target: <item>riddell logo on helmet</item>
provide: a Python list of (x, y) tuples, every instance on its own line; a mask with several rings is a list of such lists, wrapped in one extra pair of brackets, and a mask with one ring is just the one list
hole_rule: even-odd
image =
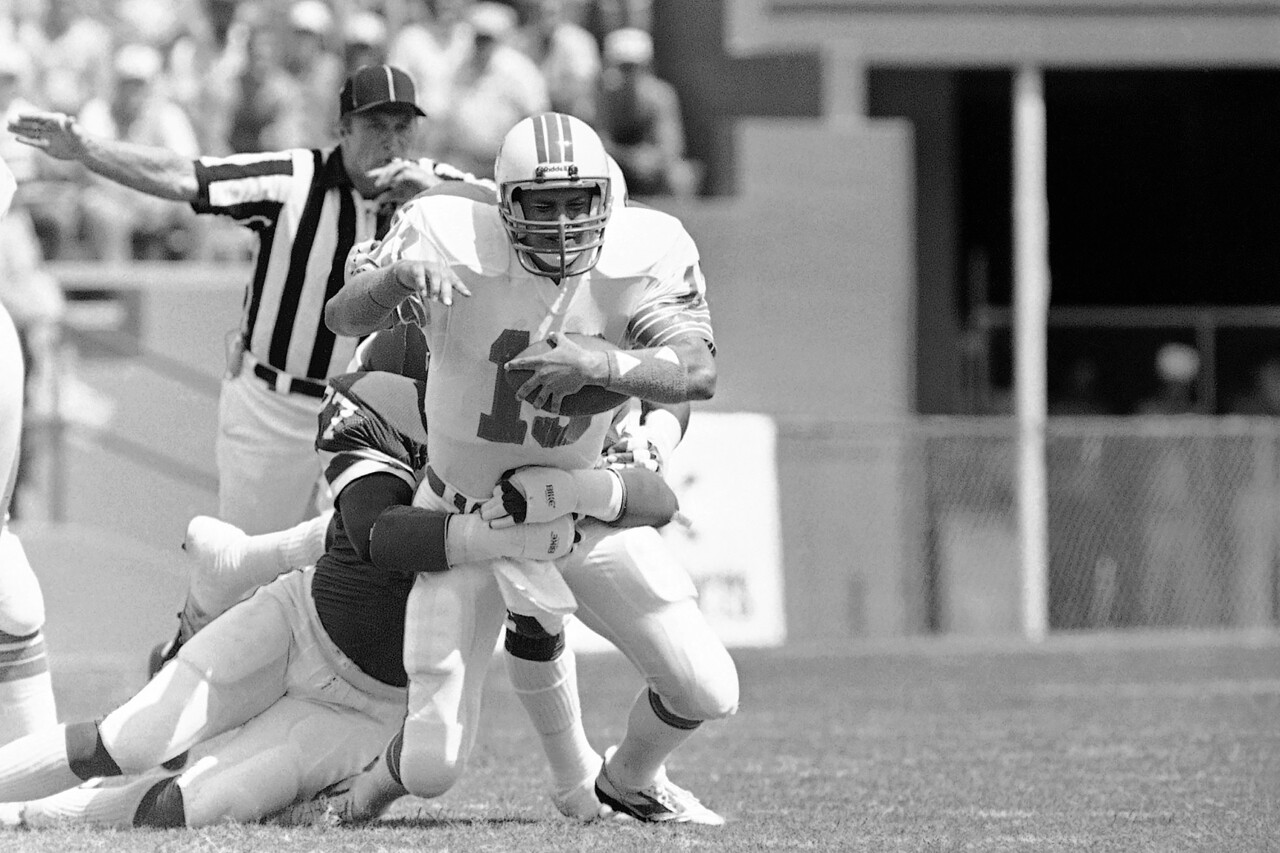
[(567, 178), (575, 181), (579, 176), (579, 167), (573, 163), (552, 163), (538, 166), (535, 171), (535, 179), (540, 181), (557, 178)]

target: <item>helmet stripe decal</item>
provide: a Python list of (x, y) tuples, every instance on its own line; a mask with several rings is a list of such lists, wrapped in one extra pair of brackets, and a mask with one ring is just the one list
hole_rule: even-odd
[(539, 163), (555, 163), (572, 162), (574, 153), (572, 130), (568, 115), (552, 113), (544, 113), (534, 118), (533, 123), (536, 153)]
[(565, 114), (557, 114), (556, 118), (560, 128), (559, 132), (561, 144), (561, 162), (574, 162), (574, 151), (572, 129), (569, 120), (569, 116)]
[(536, 156), (539, 163), (547, 163), (549, 159), (548, 156), (548, 131), (545, 113), (534, 118), (532, 126), (534, 132)]

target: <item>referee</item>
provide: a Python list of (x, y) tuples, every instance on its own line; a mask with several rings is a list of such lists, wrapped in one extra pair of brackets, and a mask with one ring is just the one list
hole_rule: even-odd
[(345, 371), (359, 339), (334, 335), (324, 324), (324, 303), (343, 286), (343, 265), (353, 244), (380, 235), (397, 204), (444, 181), (477, 181), (473, 177), (432, 159), (406, 159), (421, 116), (411, 78), (400, 68), (380, 65), (361, 67), (347, 79), (339, 95), (340, 141), (336, 147), (188, 159), (168, 150), (111, 140), (84, 133), (73, 118), (59, 113), (24, 113), (8, 125), (18, 139), (58, 159), (79, 161), (103, 177), (153, 196), (190, 203), (196, 212), (230, 216), (258, 235), (252, 279), (247, 285), (239, 329), (229, 334), (227, 373), (221, 388), (217, 449), (220, 518), (252, 534), (288, 529), (327, 505), (313, 440), (327, 377)]

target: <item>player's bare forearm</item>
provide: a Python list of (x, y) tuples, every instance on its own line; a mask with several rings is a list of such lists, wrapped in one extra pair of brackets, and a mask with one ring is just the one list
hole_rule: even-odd
[(79, 161), (93, 172), (112, 181), (147, 194), (175, 201), (193, 201), (197, 199), (198, 185), (192, 160), (165, 148), (129, 143), (85, 133), (74, 118), (61, 113), (35, 112), (22, 114), (9, 124), (9, 130), (23, 143), (39, 149), (58, 159)]
[(714, 356), (705, 340), (697, 337), (686, 337), (657, 348), (608, 352), (608, 377), (603, 387), (650, 402), (668, 404), (710, 399), (715, 393), (717, 374)]

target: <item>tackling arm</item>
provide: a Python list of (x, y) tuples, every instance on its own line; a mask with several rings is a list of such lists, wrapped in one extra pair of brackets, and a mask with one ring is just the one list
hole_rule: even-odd
[(678, 511), (678, 500), (668, 484), (655, 472), (641, 468), (604, 468), (573, 470), (536, 466), (530, 466), (507, 473), (496, 486), (493, 497), (481, 506), (480, 515), (493, 529), (504, 529), (520, 524), (545, 522), (571, 515), (586, 515), (619, 527), (651, 526), (660, 527), (671, 521)]
[(338, 496), (337, 505), (348, 537), (358, 556), (380, 570), (396, 574), (412, 575), (422, 571), (444, 571), (448, 569), (445, 547), (447, 520), (446, 514), (411, 506), (413, 491), (404, 481), (393, 475), (380, 473), (361, 477), (351, 482)]
[(195, 202), (198, 196), (198, 184), (193, 161), (168, 149), (119, 141), (84, 133), (74, 118), (60, 113), (25, 113), (10, 123), (8, 128), (22, 143), (38, 148), (56, 159), (79, 161), (93, 172), (109, 180), (153, 196), (176, 201)]

